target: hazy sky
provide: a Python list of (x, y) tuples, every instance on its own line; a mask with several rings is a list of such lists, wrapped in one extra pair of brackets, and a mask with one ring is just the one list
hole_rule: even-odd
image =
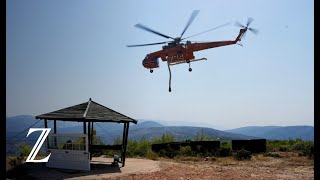
[[(188, 1), (184, 0), (178, 1), (132, 1), (110, 0), (106, 1), (58, 0), (54, 1), (32, 0), (7, 0), (6, 35), (6, 110), (7, 116), (22, 115), (20, 114), (37, 115), (88, 101), (90, 97), (97, 102), (136, 119), (147, 119), (169, 121), (184, 121), (209, 124), (213, 127), (231, 128), (252, 125), (313, 125), (314, 119), (314, 2), (310, 0), (268, 0)], [(188, 64), (172, 66), (172, 92), (168, 93), (168, 81), (169, 75), (166, 63), (161, 61), (159, 69), (155, 69), (153, 74), (143, 67), (141, 62), (146, 54), (161, 49), (161, 45), (132, 48), (127, 48), (126, 45), (166, 41), (166, 39), (134, 27), (139, 22), (169, 36), (176, 37), (180, 35), (193, 10), (200, 10), (199, 14), (186, 32), (184, 37), (198, 33), (228, 22), (230, 25), (189, 39), (201, 41), (235, 40), (240, 28), (233, 25), (236, 20), (245, 24), (248, 17), (255, 18), (251, 26), (260, 30), (258, 36), (249, 31), (242, 42), (244, 46), (233, 45), (196, 52), (195, 57), (200, 58), (205, 57), (209, 60), (191, 63), (193, 71), (188, 73)]]

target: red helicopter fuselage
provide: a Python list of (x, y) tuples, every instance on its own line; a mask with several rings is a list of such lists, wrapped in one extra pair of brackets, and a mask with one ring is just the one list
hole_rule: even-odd
[(187, 43), (177, 43), (173, 42), (168, 44), (169, 45), (163, 46), (162, 50), (158, 51), (148, 54), (142, 62), (143, 66), (148, 69), (152, 69), (160, 67), (159, 66), (159, 58), (163, 61), (167, 61), (171, 65), (183, 63), (188, 63), (195, 59), (194, 52), (212, 48), (236, 44), (239, 41), (241, 41), (241, 38), (246, 31), (247, 30), (245, 27), (244, 29), (240, 29), (240, 30), (239, 34), (235, 40), (225, 41), (208, 42), (204, 43), (192, 43), (188, 40)]

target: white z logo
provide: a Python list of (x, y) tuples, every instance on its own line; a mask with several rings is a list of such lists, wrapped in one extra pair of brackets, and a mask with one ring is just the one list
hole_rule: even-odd
[(35, 131), (42, 131), (42, 132), (29, 155), (26, 160), (26, 162), (48, 162), (49, 159), (51, 155), (51, 153), (45, 158), (38, 160), (34, 160), (34, 159), (41, 147), (49, 133), (51, 129), (52, 128), (30, 128), (28, 133), (27, 136), (28, 138), (28, 135)]

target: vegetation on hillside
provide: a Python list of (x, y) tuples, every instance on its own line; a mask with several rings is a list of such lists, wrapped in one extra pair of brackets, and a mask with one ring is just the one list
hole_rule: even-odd
[[(162, 135), (162, 137), (149, 140), (145, 137), (140, 138), (140, 140), (128, 140), (127, 146), (126, 157), (143, 157), (155, 160), (160, 157), (169, 158), (201, 157), (209, 158), (222, 157), (232, 156), (238, 160), (243, 160), (250, 159), (252, 155), (251, 152), (243, 149), (238, 151), (233, 151), (231, 141), (221, 141), (220, 147), (216, 149), (210, 150), (205, 149), (200, 146), (195, 149), (193, 149), (189, 146), (180, 147), (180, 150), (175, 150), (169, 146), (165, 150), (161, 150), (157, 153), (152, 150), (152, 144), (166, 143), (171, 142), (175, 142), (176, 140), (173, 134), (167, 133)], [(300, 139), (291, 139), (287, 140), (267, 140), (267, 151), (262, 155), (276, 158), (280, 158), (281, 156), (274, 152), (291, 152), (298, 153), (299, 156), (307, 156), (312, 159), (314, 158), (314, 143), (311, 141), (304, 141)], [(19, 147), (20, 152), (18, 156), (14, 156), (10, 158), (10, 166), (16, 166), (21, 164), (22, 160), (26, 158), (31, 150), (31, 146), (24, 144)], [(98, 156), (105, 155), (112, 158), (115, 153), (120, 155), (120, 151), (112, 150), (103, 150), (105, 151), (97, 152), (93, 153), (93, 156)], [(194, 141), (217, 140), (216, 138), (206, 136), (203, 132), (199, 132), (192, 140)], [(96, 131), (94, 129), (93, 138), (94, 144), (104, 144), (100, 138), (96, 135)], [(114, 144), (121, 144), (123, 139), (119, 136), (114, 139)]]
[[(161, 138), (155, 138), (151, 140), (147, 140), (147, 138), (143, 137), (138, 141), (134, 140), (129, 140), (127, 147), (127, 157), (145, 157), (151, 159), (156, 159), (159, 157), (171, 158), (178, 157), (176, 158), (187, 157), (223, 157), (232, 156), (236, 159), (241, 160), (250, 159), (252, 154), (251, 152), (246, 150), (232, 151), (232, 146), (231, 141), (221, 141), (221, 145), (220, 148), (212, 150), (204, 150), (199, 146), (195, 151), (189, 146), (179, 147), (181, 148), (177, 151), (170, 147), (170, 144), (165, 150), (161, 150), (157, 153), (152, 151), (151, 148), (152, 144), (155, 144), (171, 142), (175, 142), (175, 136), (169, 133), (165, 133), (167, 134), (163, 134)], [(314, 149), (314, 145), (312, 141), (304, 141), (300, 139), (296, 139), (294, 140), (290, 139), (288, 140), (267, 140), (267, 152), (264, 153), (265, 156), (276, 157), (274, 158), (281, 157), (277, 154), (272, 153), (275, 152), (280, 151), (286, 151), (298, 153), (301, 156), (308, 156), (313, 159)], [(203, 133), (199, 132), (193, 139), (194, 141), (213, 140), (217, 140), (213, 137), (206, 137)], [(119, 152), (107, 150), (102, 153), (110, 157), (114, 154)]]

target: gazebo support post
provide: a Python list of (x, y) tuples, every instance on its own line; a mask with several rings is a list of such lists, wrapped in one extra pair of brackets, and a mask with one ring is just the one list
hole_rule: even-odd
[[(56, 120), (54, 120), (54, 134), (56, 134), (57, 133)], [(58, 137), (54, 136), (54, 146), (57, 147), (57, 138)]]
[(121, 157), (121, 161), (123, 165), (124, 159), (124, 149), (125, 145), (124, 147), (125, 141), (125, 132), (126, 126), (124, 122), (123, 133), (122, 142)]
[(44, 123), (46, 129), (47, 127), (47, 120), (45, 118)]
[(83, 133), (86, 134), (86, 123), (84, 119), (83, 126)]
[(56, 120), (54, 120), (54, 133), (55, 135), (57, 131), (56, 124)]
[(122, 145), (123, 143), (122, 158), (122, 167), (126, 166), (125, 165), (125, 157), (126, 151), (127, 141), (128, 135), (129, 123), (124, 123), (123, 137), (123, 141)]
[(90, 155), (90, 161), (91, 159), (91, 152), (90, 139), (90, 121), (88, 121), (88, 147)]
[[(44, 119), (44, 124), (45, 128), (48, 128), (47, 119)], [(49, 144), (48, 140), (46, 138), (46, 148), (48, 148)]]
[(91, 124), (91, 145), (93, 145), (93, 121)]
[[(128, 139), (128, 135), (129, 127), (129, 123), (126, 123), (127, 125), (126, 131), (125, 144), (124, 154), (126, 154), (126, 151)], [(124, 164), (123, 165), (124, 167)]]

